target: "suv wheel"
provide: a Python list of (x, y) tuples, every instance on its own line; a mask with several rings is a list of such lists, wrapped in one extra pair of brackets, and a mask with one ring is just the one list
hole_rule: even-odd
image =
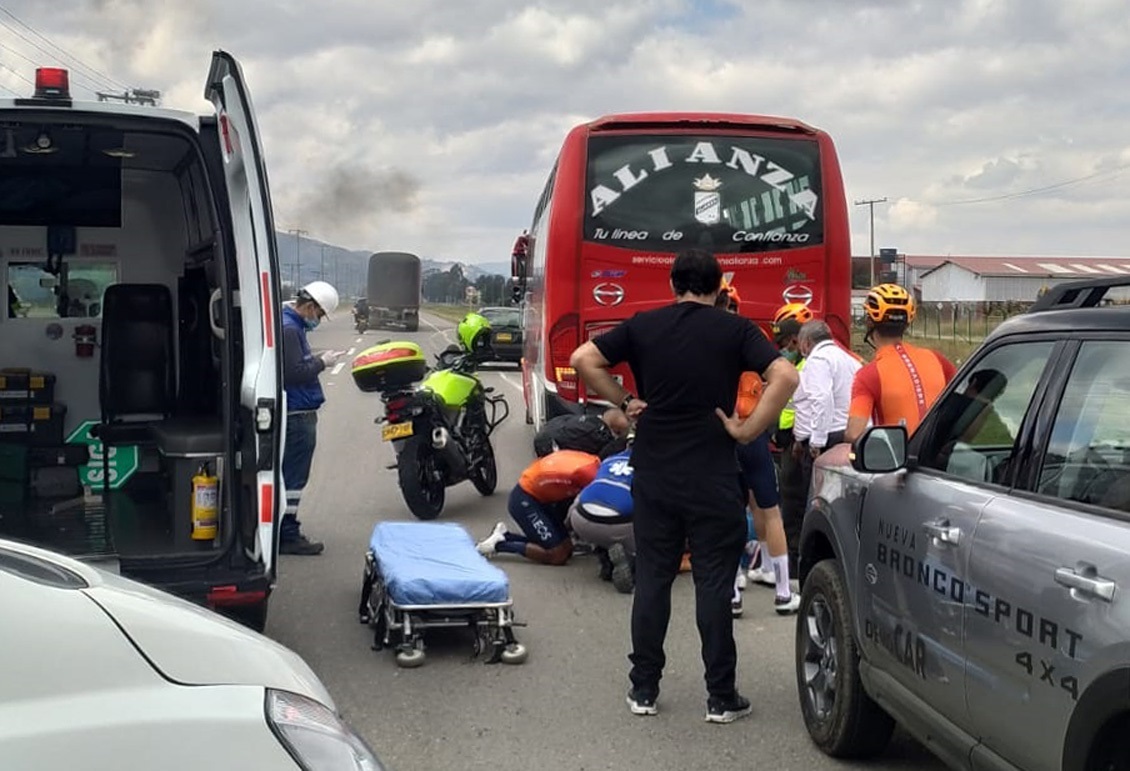
[(796, 631), (795, 661), (799, 697), (806, 728), (814, 743), (828, 755), (841, 758), (858, 758), (877, 754), (887, 746), (895, 721), (864, 692), (859, 673), (859, 653), (852, 631), (846, 592), (837, 562), (829, 559), (816, 564), (804, 581)]

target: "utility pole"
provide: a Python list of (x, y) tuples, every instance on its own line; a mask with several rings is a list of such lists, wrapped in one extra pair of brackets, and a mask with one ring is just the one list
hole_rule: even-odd
[(867, 205), (870, 209), (870, 256), (869, 260), (870, 276), (870, 285), (875, 286), (875, 251), (874, 228), (874, 205), (877, 203), (886, 203), (888, 198), (884, 197), (880, 199), (875, 199), (855, 201), (855, 205)]
[(295, 245), (296, 249), (295, 260), (295, 271), (296, 275), (295, 282), (296, 289), (301, 287), (301, 268), (300, 245), (300, 237), (308, 235), (308, 231), (297, 228), (292, 228), (287, 231), (295, 236)]

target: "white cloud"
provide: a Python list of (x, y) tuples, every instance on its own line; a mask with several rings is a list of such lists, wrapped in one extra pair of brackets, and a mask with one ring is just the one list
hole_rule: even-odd
[[(210, 51), (220, 47), (240, 58), (258, 111), (279, 223), (305, 228), (314, 236), (357, 248), (395, 248), (481, 260), (506, 259), (515, 234), (526, 226), (566, 132), (575, 124), (607, 113), (646, 110), (703, 110), (792, 116), (831, 132), (841, 157), (848, 200), (888, 197), (875, 211), (876, 248), (892, 245), (914, 253), (1126, 254), (1130, 221), (1128, 103), (1122, 95), (1130, 72), (1130, 19), (1123, 0), (956, 0), (942, 4), (915, 0), (767, 0), (755, 4), (692, 0), (542, 0), (521, 5), (505, 0), (323, 0), (315, 4), (296, 0), (64, 0), (58, 3), (8, 0), (4, 7), (99, 72), (71, 67), (75, 90), (123, 85), (162, 89), (164, 104), (199, 111)], [(52, 48), (8, 17), (0, 17), (0, 62), (30, 80), (34, 61), (51, 64), (28, 40)], [(867, 254), (871, 229), (866, 206), (849, 206), (855, 253)], [(27, 83), (0, 67), (0, 85), (24, 93)], [(1081, 181), (1031, 195), (1016, 194), (1073, 180)]]

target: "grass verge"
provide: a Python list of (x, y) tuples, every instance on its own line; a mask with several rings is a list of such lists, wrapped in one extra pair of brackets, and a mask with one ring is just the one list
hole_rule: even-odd
[(464, 317), (473, 308), (463, 305), (437, 304), (425, 304), (421, 306), (422, 311), (427, 312), (444, 319), (455, 322), (461, 321)]

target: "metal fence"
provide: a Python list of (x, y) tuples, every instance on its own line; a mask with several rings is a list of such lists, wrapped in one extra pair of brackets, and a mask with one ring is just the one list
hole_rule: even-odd
[[(982, 340), (1004, 320), (1025, 313), (1032, 303), (1022, 302), (923, 302), (918, 305), (915, 321), (908, 330), (909, 337), (925, 340), (956, 340), (972, 342)], [(863, 329), (862, 316), (858, 315), (856, 321), (857, 325)]]

